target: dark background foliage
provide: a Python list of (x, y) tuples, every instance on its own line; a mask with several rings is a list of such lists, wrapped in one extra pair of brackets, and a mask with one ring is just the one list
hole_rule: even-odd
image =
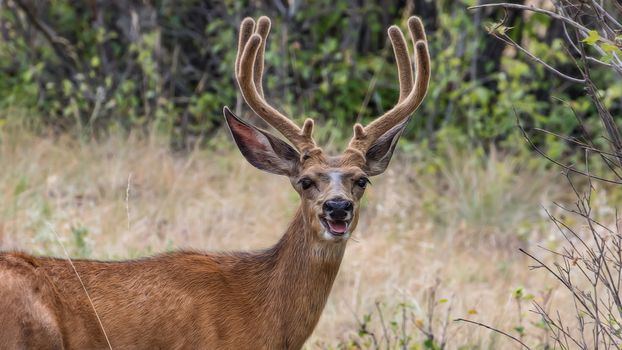
[[(427, 99), (408, 128), (407, 139), (436, 141), (442, 139), (487, 145), (493, 143), (512, 148), (516, 143), (516, 114), (529, 127), (544, 126), (561, 134), (573, 135), (577, 126), (576, 118), (562, 100), (571, 104), (590, 128), (599, 129), (599, 122), (581, 86), (553, 79), (551, 73), (536, 64), (531, 65), (517, 52), (487, 33), (481, 28), (503, 25), (510, 37), (562, 71), (572, 75), (574, 65), (564, 50), (562, 26), (546, 16), (516, 10), (480, 9), (471, 11), (466, 8), (483, 1), (436, 1), (418, 0), (396, 1), (197, 1), (134, 1), (0, 0), (0, 122), (15, 121), (42, 130), (73, 130), (95, 136), (119, 129), (155, 130), (169, 137), (174, 146), (183, 148), (198, 140), (208, 140), (222, 125), (221, 107), (228, 104), (240, 112), (249, 111), (243, 104), (232, 73), (236, 50), (237, 27), (244, 17), (266, 15), (274, 20), (266, 56), (266, 72), (264, 82), (269, 100), (289, 115), (299, 120), (306, 117), (316, 118), (321, 127), (318, 137), (324, 141), (349, 137), (351, 125), (357, 120), (367, 121), (392, 107), (397, 99), (397, 78), (386, 30), (391, 24), (403, 24), (410, 15), (421, 15), (426, 26), (433, 63), (433, 76)], [(595, 73), (594, 79), (603, 90), (604, 99), (614, 115), (620, 113), (622, 90), (611, 75)], [(553, 155), (560, 154), (567, 146), (559, 140), (542, 134), (537, 141), (546, 144)]]

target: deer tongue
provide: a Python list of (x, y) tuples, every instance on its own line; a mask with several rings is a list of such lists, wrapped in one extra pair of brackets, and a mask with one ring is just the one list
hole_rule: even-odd
[(330, 229), (333, 233), (344, 233), (347, 229), (347, 225), (345, 221), (335, 221), (327, 220), (328, 225)]

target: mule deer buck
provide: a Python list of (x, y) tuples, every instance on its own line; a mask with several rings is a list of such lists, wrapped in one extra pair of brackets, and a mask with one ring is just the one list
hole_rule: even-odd
[(224, 115), (234, 140), (243, 155), (253, 166), (271, 173), (287, 176), (300, 197), (300, 205), (281, 239), (271, 248), (255, 252), (208, 254), (181, 251), (131, 261), (111, 262), (46, 258), (11, 252), (0, 254), (0, 349), (300, 349), (317, 324), (339, 268), (347, 241), (357, 224), (359, 216), (359, 202), (371, 177), (382, 173), (388, 165), (399, 137), (426, 94), (430, 73), (429, 55), (423, 26), (419, 18), (410, 17), (408, 25), (415, 52), (415, 75), (404, 36), (395, 25), (388, 30), (399, 74), (399, 100), (395, 107), (365, 127), (357, 123), (347, 149), (340, 156), (327, 156), (312, 139), (313, 121), (308, 118), (301, 128), (266, 102), (261, 85), (265, 45), (271, 24), (266, 16), (256, 21), (247, 17), (241, 24), (235, 69), (237, 81), (246, 102), (255, 113), (284, 136), (291, 144), (242, 121), (225, 106)]

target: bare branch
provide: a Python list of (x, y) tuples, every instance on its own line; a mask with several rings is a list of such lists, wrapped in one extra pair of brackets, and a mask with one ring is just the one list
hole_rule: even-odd
[(453, 320), (456, 322), (464, 322), (477, 325), (493, 331), (503, 335), (513, 340), (519, 344), (524, 348), (530, 350), (532, 349), (523, 342), (517, 338), (503, 331), (482, 323), (474, 321), (461, 318), (460, 318)]
[(470, 10), (481, 8), (492, 8), (496, 7), (505, 8), (517, 9), (535, 12), (545, 14), (551, 17), (565, 22), (587, 33), (591, 30), (576, 21), (560, 15), (554, 12), (531, 6), (517, 4), (505, 3), (494, 3), (492, 4), (485, 4), (468, 7), (469, 11)]
[(535, 145), (521, 124), (517, 114), (516, 113), (517, 124), (523, 136), (528, 143), (535, 151), (546, 159), (555, 164), (563, 168), (564, 170), (575, 173), (585, 176), (589, 176), (592, 178), (600, 181), (618, 185), (622, 185), (622, 181), (614, 180), (592, 175), (582, 171), (576, 169), (567, 165), (563, 164), (549, 156), (546, 152), (542, 151), (539, 147)]
[(495, 37), (512, 46), (518, 49), (525, 54), (535, 61), (541, 64), (546, 69), (562, 78), (570, 81), (576, 83), (581, 83), (581, 84), (585, 83), (585, 79), (571, 77), (559, 71), (545, 62), (517, 43), (512, 40), (509, 36), (505, 35), (500, 35), (496, 33), (492, 32), (491, 34)]

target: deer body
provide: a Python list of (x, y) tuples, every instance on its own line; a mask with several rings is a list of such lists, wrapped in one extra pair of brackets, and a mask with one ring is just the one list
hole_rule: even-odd
[[(193, 252), (178, 252), (127, 262), (106, 262), (74, 260), (74, 265), (92, 299), (113, 349), (204, 349), (207, 343), (213, 349), (300, 349), (318, 321), (336, 275), (344, 252), (345, 243), (337, 243), (327, 251), (318, 252), (317, 242), (305, 241), (303, 245), (297, 237), (313, 237), (298, 231), (302, 226), (303, 215), (299, 211), (283, 238), (272, 248), (258, 252), (209, 255)], [(35, 344), (29, 344), (28, 348), (46, 349), (54, 338), (62, 338), (62, 345), (68, 349), (107, 349), (108, 345), (92, 308), (70, 264), (66, 260), (32, 257), (21, 254), (6, 253), (0, 256), (0, 268), (3, 281), (13, 280), (17, 287), (10, 290), (0, 289), (0, 309), (12, 308), (4, 303), (23, 296), (25, 290), (53, 290), (53, 300), (45, 300), (49, 295), (35, 295), (28, 299), (31, 304), (56, 305), (46, 309), (52, 321), (50, 336)], [(13, 314), (0, 317), (23, 319), (24, 323), (40, 317), (42, 310), (36, 310), (29, 316), (21, 307)], [(20, 348), (19, 343), (11, 344), (10, 339), (1, 339), (6, 343), (0, 343), (2, 349)], [(10, 320), (3, 320), (2, 325), (11, 324)]]
[(244, 123), (225, 106), (224, 115), (234, 140), (244, 157), (256, 168), (287, 177), (301, 198), (300, 206), (281, 240), (271, 248), (262, 251), (222, 254), (205, 254), (197, 252), (179, 252), (131, 261), (105, 262), (84, 260), (74, 261), (36, 257), (20, 253), (0, 253), (0, 349), (300, 349), (317, 324), (340, 266), (347, 240), (356, 227), (359, 215), (359, 203), (371, 176), (382, 174), (388, 165), (398, 140), (410, 117), (424, 98), (429, 79), (429, 59), (423, 26), (419, 18), (411, 17), (408, 24), (414, 48), (417, 71), (415, 80), (403, 33), (395, 26), (388, 29), (399, 72), (400, 96), (397, 106), (365, 127), (357, 123), (348, 148), (340, 156), (327, 156), (312, 139), (313, 121), (307, 119), (301, 129), (265, 101), (261, 85), (265, 45), (271, 22), (264, 16), (256, 22), (248, 17), (241, 23), (235, 71), (242, 95), (253, 111), (281, 133), (292, 145), (265, 131)]

